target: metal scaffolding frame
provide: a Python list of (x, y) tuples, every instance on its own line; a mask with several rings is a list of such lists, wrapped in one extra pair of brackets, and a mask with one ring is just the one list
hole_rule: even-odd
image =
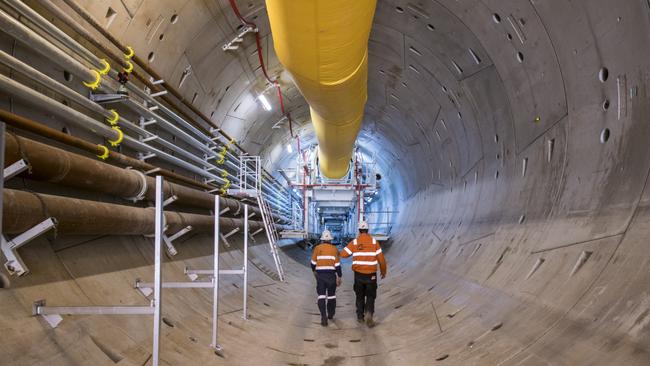
[(261, 161), (259, 156), (242, 155), (240, 158), (240, 163), (238, 176), (240, 189), (239, 192), (250, 196), (255, 196), (259, 192), (261, 192), (262, 183), (261, 166)]
[(45, 300), (40, 300), (35, 302), (33, 308), (33, 315), (38, 315), (43, 317), (52, 327), (56, 327), (62, 320), (61, 315), (153, 315), (153, 329), (152, 362), (153, 366), (159, 366), (161, 313), (162, 301), (162, 254), (163, 236), (165, 227), (164, 220), (163, 176), (156, 176), (155, 211), (154, 267), (153, 299), (149, 306), (46, 306)]
[[(219, 253), (219, 239), (225, 238), (220, 232), (218, 220), (215, 221), (215, 231), (214, 262), (213, 269), (193, 269), (187, 266), (184, 272), (192, 282), (177, 282), (164, 284), (169, 288), (192, 288), (191, 284), (198, 284), (200, 288), (207, 282), (194, 282), (202, 275), (211, 275), (212, 279), (215, 284), (215, 289), (213, 313), (213, 335), (212, 346), (219, 352), (221, 349), (217, 342), (217, 324), (218, 316), (217, 312), (218, 308), (217, 302), (218, 292), (218, 280), (220, 275), (243, 275), (243, 299), (242, 318), (248, 320), (247, 296), (248, 292), (248, 256), (249, 228), (248, 224), (249, 216), (249, 206), (244, 204), (244, 238), (243, 253), (244, 255), (242, 269), (219, 269), (218, 259)], [(219, 202), (215, 202), (215, 217), (219, 216)], [(235, 234), (232, 232), (226, 235), (230, 236)]]
[[(162, 282), (162, 252), (165, 239), (164, 210), (166, 202), (163, 196), (163, 180), (162, 176), (156, 176), (154, 258), (154, 282), (148, 284), (137, 279), (134, 287), (142, 292), (146, 298), (153, 293), (153, 297), (149, 306), (47, 306), (45, 300), (35, 301), (33, 307), (33, 315), (42, 316), (51, 327), (55, 328), (63, 319), (60, 315), (153, 315), (154, 319), (153, 330), (153, 347), (152, 358), (154, 366), (159, 365), (160, 343), (160, 328), (162, 305), (162, 288), (213, 288), (212, 337), (210, 345), (219, 355), (223, 350), (218, 341), (218, 317), (219, 275), (243, 275), (243, 318), (247, 320), (248, 264), (248, 217), (249, 205), (244, 205), (244, 262), (241, 270), (219, 270), (219, 248), (220, 240), (223, 236), (220, 232), (220, 203), (219, 196), (215, 194), (214, 213), (214, 246), (213, 269), (209, 270), (193, 270), (186, 268), (185, 272), (190, 278), (191, 282)], [(210, 281), (202, 281), (194, 282), (200, 273), (212, 275)]]
[(56, 227), (56, 219), (49, 217), (38, 224), (11, 239), (2, 233), (2, 218), (4, 191), (4, 182), (29, 169), (29, 163), (23, 159), (19, 160), (7, 167), (4, 166), (5, 144), (5, 132), (6, 126), (4, 122), (0, 122), (0, 152), (0, 167), (3, 174), (2, 179), (0, 179), (0, 250), (3, 254), (6, 260), (3, 265), (11, 275), (21, 276), (30, 272), (17, 251), (18, 249), (51, 229)]
[[(280, 281), (284, 281), (284, 274), (278, 251), (277, 242), (279, 238), (272, 211), (262, 190), (261, 160), (259, 156), (242, 155), (239, 160), (240, 162), (240, 169), (238, 174), (240, 185), (238, 189), (232, 189), (228, 191), (229, 194), (241, 197), (252, 198), (256, 199), (268, 241), (271, 255), (272, 255)], [(248, 214), (244, 215), (248, 218)]]

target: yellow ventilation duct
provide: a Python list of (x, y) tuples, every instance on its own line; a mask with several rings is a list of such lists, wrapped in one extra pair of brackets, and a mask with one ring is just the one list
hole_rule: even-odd
[(319, 158), (321, 173), (330, 178), (341, 178), (347, 173), (354, 144), (362, 122), (367, 94), (368, 55), (367, 46), (377, 0), (266, 0), (275, 49), (281, 63), (292, 75), (297, 86), (309, 104), (312, 121), (319, 143)]

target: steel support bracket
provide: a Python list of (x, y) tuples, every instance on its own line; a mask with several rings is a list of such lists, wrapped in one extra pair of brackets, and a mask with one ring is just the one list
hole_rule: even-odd
[(164, 95), (168, 93), (167, 90), (163, 90), (155, 93), (150, 94), (151, 97), (156, 97)]
[(163, 202), (163, 207), (165, 207), (171, 204), (177, 200), (178, 200), (178, 196), (174, 195), (173, 195), (167, 199)]
[(8, 272), (12, 275), (22, 276), (29, 271), (16, 250), (56, 226), (56, 220), (53, 218), (48, 218), (21, 234), (9, 240), (4, 235), (0, 236), (1, 244), (1, 250), (6, 260), (4, 265)]
[(20, 159), (8, 167), (4, 169), (3, 174), (4, 172), (4, 179), (5, 181), (10, 179), (28, 169), (29, 165), (27, 163), (24, 159)]
[(150, 125), (158, 123), (156, 119), (150, 119), (146, 121), (145, 120), (142, 124), (142, 127), (145, 127)]
[(232, 229), (231, 231), (223, 235), (224, 238), (226, 239), (235, 234), (241, 230), (238, 226), (237, 228)]
[(188, 233), (193, 229), (192, 226), (187, 226), (171, 236), (163, 235), (163, 239), (167, 253), (171, 258), (179, 253), (177, 251), (173, 244), (173, 242), (182, 236)]
[[(191, 282), (162, 282), (162, 288), (173, 288), (177, 289), (182, 288), (214, 288), (214, 280), (209, 281)], [(134, 287), (142, 292), (145, 297), (149, 296), (153, 291), (154, 284), (150, 282), (143, 282), (138, 278), (135, 283)]]
[[(189, 267), (185, 267), (184, 273), (191, 279), (193, 279), (189, 276), (197, 276), (193, 278), (195, 278), (201, 275), (214, 275), (214, 269), (193, 269)], [(219, 275), (240, 275), (244, 274), (244, 268), (240, 269), (229, 269), (219, 270)]]
[(220, 238), (224, 243), (224, 245), (226, 248), (230, 248), (231, 246), (230, 242), (226, 239), (228, 238), (222, 234), (219, 234)]
[(38, 300), (33, 303), (32, 310), (32, 316), (40, 316), (49, 324), (51, 328), (55, 328), (62, 322), (63, 318), (58, 314), (44, 315), (40, 314), (41, 309), (46, 306), (46, 302), (43, 298), (43, 300)]
[(143, 161), (147, 161), (145, 160), (155, 157), (156, 155), (155, 153), (151, 153), (147, 154), (138, 153), (137, 155), (139, 160)]
[(157, 139), (160, 137), (157, 135), (152, 135), (150, 136), (145, 138), (141, 138), (140, 141), (144, 143), (146, 143)]
[(99, 104), (107, 104), (111, 103), (120, 102), (129, 98), (128, 94), (111, 93), (113, 94), (95, 94), (91, 92), (89, 95), (90, 100)]
[(228, 195), (229, 195), (241, 198), (253, 198), (257, 197), (258, 192), (254, 189), (228, 189), (227, 191)]
[(38, 300), (33, 303), (32, 312), (32, 316), (42, 316), (44, 320), (54, 328), (62, 321), (61, 315), (153, 315), (156, 309), (153, 300), (149, 306), (53, 306), (55, 307), (46, 306), (45, 300)]
[(254, 32), (258, 32), (258, 29), (251, 26), (245, 26), (232, 40), (222, 46), (222, 50), (225, 51), (231, 50), (235, 50), (239, 49), (239, 44), (243, 42), (243, 37), (248, 33)]

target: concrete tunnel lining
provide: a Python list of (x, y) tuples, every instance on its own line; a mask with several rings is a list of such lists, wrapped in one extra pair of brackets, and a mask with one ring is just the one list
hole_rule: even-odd
[[(303, 249), (291, 246), (283, 254), (288, 282), (279, 284), (273, 276), (273, 263), (261, 239), (251, 248), (250, 320), (241, 320), (239, 280), (223, 280), (221, 339), (227, 357), (218, 359), (209, 349), (210, 294), (204, 290), (170, 290), (165, 293), (164, 315), (173, 326), (163, 325), (163, 361), (172, 365), (182, 364), (469, 365), (647, 365), (650, 361), (650, 265), (647, 252), (650, 222), (649, 83), (650, 5), (643, 1), (532, 2), (487, 0), (414, 2), (379, 0), (369, 44), (369, 98), (359, 144), (366, 155), (376, 155), (387, 186), (378, 206), (399, 211), (388, 252), (389, 275), (380, 285), (377, 307), (378, 326), (371, 330), (356, 325), (349, 267), (345, 267), (335, 325), (323, 330), (317, 322), (314, 285)], [(0, 361), (18, 365), (146, 364), (150, 353), (150, 320), (136, 317), (69, 317), (54, 331), (30, 315), (32, 301), (45, 297), (55, 304), (146, 304), (146, 299), (132, 288), (135, 278), (151, 279), (151, 244), (141, 237), (118, 236), (44, 237), (20, 250), (32, 270), (29, 276), (11, 279), (11, 287), (0, 290)], [(220, 51), (239, 25), (226, 2), (168, 2), (164, 7), (151, 0), (125, 5), (116, 0), (107, 5), (117, 13), (106, 27), (113, 35), (151, 58), (149, 65), (176, 84), (184, 97), (216, 122), (252, 153), (261, 153), (270, 172), (289, 165), (294, 156), (285, 152), (289, 131), (269, 132), (278, 118), (276, 101), (272, 113), (260, 109), (253, 97), (263, 83), (255, 58)], [(211, 237), (193, 234), (178, 245), (179, 257), (164, 263), (166, 280), (183, 280), (183, 267), (210, 267)], [(0, 48), (65, 84), (63, 71), (0, 32)], [(247, 18), (256, 17), (272, 70), (288, 81), (275, 58), (263, 1), (250, 1), (251, 7), (241, 4)], [(20, 178), (6, 183), (13, 189), (26, 189), (110, 201), (115, 198)], [(296, 89), (287, 88), (287, 104), (295, 112), (296, 128), (307, 143), (314, 141), (305, 106)], [(0, 105), (60, 129), (71, 125), (2, 94)], [(230, 269), (242, 264), (240, 238), (223, 245), (222, 266)], [(77, 1), (97, 19), (106, 19), (107, 4)], [(252, 55), (254, 41), (246, 39), (241, 55)], [(71, 127), (72, 133), (93, 137)], [(189, 65), (192, 74), (182, 76)]]

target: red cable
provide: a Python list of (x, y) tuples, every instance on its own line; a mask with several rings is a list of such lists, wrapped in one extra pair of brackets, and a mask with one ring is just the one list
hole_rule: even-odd
[[(259, 32), (255, 32), (257, 52), (261, 68), (266, 79), (270, 83), (276, 85), (282, 114), (286, 116), (289, 122), (290, 135), (294, 139), (294, 135), (292, 125), (292, 120), (290, 114), (285, 112), (282, 94), (280, 86), (277, 80), (272, 80), (269, 76), (266, 69), (263, 56), (263, 52)], [(253, 29), (257, 29), (257, 25), (254, 23), (245, 19), (240, 12), (238, 8), (235, 0), (228, 0), (233, 11), (240, 21), (248, 26), (252, 27)], [(296, 136), (298, 150), (303, 156), (303, 162), (305, 158), (301, 151), (300, 141), (300, 137)], [(305, 171), (309, 171), (305, 163), (305, 165)]]
[[(272, 84), (277, 84), (277, 81), (271, 79), (268, 74), (265, 65), (263, 57), (261, 41), (259, 34), (259, 32), (255, 31), (256, 44), (258, 56), (263, 73), (268, 82)], [(236, 4), (235, 0), (229, 0), (229, 2), (233, 11), (240, 21), (256, 30), (257, 30), (256, 24), (245, 19), (241, 14)]]

